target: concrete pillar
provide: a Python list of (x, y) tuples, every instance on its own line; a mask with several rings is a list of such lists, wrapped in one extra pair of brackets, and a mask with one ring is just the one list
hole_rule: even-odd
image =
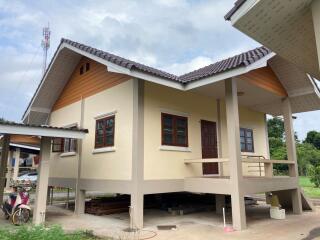
[[(78, 165), (78, 169), (76, 182), (75, 195), (75, 206), (74, 213), (77, 215), (84, 214), (85, 212), (85, 199), (86, 191), (82, 189), (81, 190), (80, 182), (81, 178), (82, 160), (82, 140), (78, 139), (77, 142), (77, 147)], [(79, 127), (83, 129), (85, 102), (86, 101), (82, 98), (81, 100), (80, 119)]]
[(228, 144), (229, 159), (230, 175), (230, 179), (232, 187), (231, 194), (232, 213), (233, 227), (237, 230), (241, 230), (246, 228), (246, 219), (245, 210), (244, 195), (241, 188), (242, 180), (243, 179), (242, 172), (241, 152), (240, 145), (240, 135), (239, 114), (238, 107), (237, 84), (236, 79), (231, 78), (226, 80), (225, 81), (226, 114), (227, 120)]
[(13, 177), (12, 177), (14, 181), (16, 181), (18, 177), (19, 172), (20, 158), (20, 148), (16, 148), (14, 152), (13, 153), (13, 154), (15, 161), (13, 169)]
[(290, 177), (295, 177), (296, 184), (297, 188), (292, 191), (292, 202), (293, 212), (296, 214), (302, 214), (302, 210), (301, 195), (298, 180), (298, 167), (296, 151), (296, 144), (294, 134), (292, 115), (292, 111), (291, 107), (290, 100), (289, 98), (285, 98), (282, 102), (282, 108), (284, 121), (285, 133), (286, 145), (288, 160), (293, 161), (296, 163), (294, 164), (289, 165), (289, 173)]
[(75, 213), (76, 215), (80, 215), (85, 213), (85, 203), (86, 195), (86, 191), (84, 190), (78, 189), (80, 190), (76, 191), (75, 208)]
[(223, 212), (223, 207), (225, 207), (225, 195), (220, 194), (216, 194), (215, 196), (216, 204), (216, 213), (218, 214), (222, 214)]
[(313, 20), (313, 24), (315, 37), (317, 50), (318, 61), (319, 65), (319, 70), (320, 68), (320, 1), (318, 0), (313, 0), (312, 4), (311, 5), (312, 14)]
[(0, 163), (0, 205), (4, 204), (3, 203), (4, 191), (5, 185), (5, 181), (6, 177), (5, 174), (7, 169), (7, 165), (9, 149), (10, 139), (10, 135), (7, 135), (7, 134), (3, 136), (2, 141), (2, 147)]
[(142, 80), (134, 79), (133, 94), (133, 121), (132, 144), (132, 182), (133, 184), (131, 196), (131, 211), (130, 226), (135, 228), (142, 229), (143, 227), (143, 210), (144, 202), (143, 200), (144, 196), (142, 187), (144, 179), (144, 110), (144, 83)]
[[(221, 158), (222, 158), (222, 129), (221, 112), (221, 103), (220, 99), (217, 99), (217, 127), (218, 145), (218, 157)], [(219, 169), (219, 175), (222, 176), (223, 176), (223, 163), (218, 163)]]
[(47, 201), (47, 194), (49, 175), (50, 151), (51, 153), (51, 139), (47, 137), (42, 137), (41, 141), (40, 158), (40, 163), (38, 169), (38, 180), (36, 190), (36, 197), (34, 206), (33, 221), (34, 224), (41, 224), (45, 222), (46, 205)]

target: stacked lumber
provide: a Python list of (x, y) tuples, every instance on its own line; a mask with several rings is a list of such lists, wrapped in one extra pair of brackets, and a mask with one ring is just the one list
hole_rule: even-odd
[(127, 201), (122, 199), (116, 200), (118, 199), (109, 199), (111, 200), (103, 199), (93, 199), (87, 202), (86, 203), (85, 212), (89, 214), (97, 215), (97, 216), (113, 214), (117, 213), (128, 212), (129, 210), (129, 201)]

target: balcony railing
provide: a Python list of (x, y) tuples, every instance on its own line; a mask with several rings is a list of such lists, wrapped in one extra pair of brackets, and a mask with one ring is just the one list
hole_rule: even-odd
[[(257, 167), (259, 171), (254, 171), (250, 170), (247, 172), (259, 172), (259, 176), (262, 177), (264, 171), (264, 177), (273, 177), (273, 164), (285, 164), (289, 166), (294, 166), (295, 162), (294, 161), (284, 160), (276, 160), (266, 159), (266, 158), (262, 156), (258, 156), (242, 155), (241, 159), (243, 164), (244, 163), (255, 163), (258, 165), (250, 165), (247, 167)], [(221, 164), (230, 162), (228, 158), (210, 158), (206, 159), (198, 158), (195, 159), (186, 159), (185, 158), (184, 163), (188, 165), (192, 164), (207, 163), (219, 163)], [(220, 175), (224, 176), (222, 174), (222, 173)]]

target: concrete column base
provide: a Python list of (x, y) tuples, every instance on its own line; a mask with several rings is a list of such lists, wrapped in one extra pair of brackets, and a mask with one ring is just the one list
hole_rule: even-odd
[(225, 207), (225, 195), (217, 194), (215, 195), (216, 205), (216, 213), (218, 214), (222, 214), (223, 212), (223, 207)]
[(135, 229), (142, 229), (143, 227), (143, 220), (144, 202), (144, 195), (142, 194), (131, 194), (130, 216), (130, 228)]
[(51, 139), (46, 137), (42, 137), (41, 142), (41, 148), (40, 157), (41, 159), (38, 170), (38, 181), (36, 189), (36, 197), (34, 206), (33, 221), (34, 224), (41, 224), (45, 222), (46, 207), (47, 199), (48, 182), (49, 176), (49, 164), (51, 148)]
[(236, 194), (236, 193), (231, 195), (232, 215), (233, 228), (236, 230), (241, 230), (246, 229), (246, 222), (245, 205), (244, 196), (240, 194)]
[(300, 190), (298, 188), (296, 189), (295, 189), (291, 191), (292, 205), (293, 213), (296, 214), (300, 214), (298, 215), (302, 214), (303, 210), (302, 209), (302, 203)]
[(77, 215), (84, 214), (85, 212), (85, 207), (86, 191), (84, 190), (80, 190), (76, 191), (75, 208), (75, 214)]

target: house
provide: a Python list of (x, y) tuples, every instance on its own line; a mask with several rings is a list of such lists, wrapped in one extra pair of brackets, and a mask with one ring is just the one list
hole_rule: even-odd
[[(320, 107), (319, 90), (316, 86), (315, 80), (291, 63), (264, 47), (260, 47), (215, 63), (184, 75), (178, 76), (63, 38), (52, 60), (23, 117), (24, 126), (0, 125), (0, 132), (8, 134), (26, 132), (30, 135), (46, 136), (41, 146), (45, 146), (42, 154), (45, 163), (40, 162), (39, 184), (35, 213), (36, 224), (44, 220), (46, 196), (44, 192), (47, 185), (72, 188), (76, 188), (76, 201), (75, 212), (79, 214), (84, 213), (85, 192), (91, 190), (111, 193), (130, 194), (131, 198), (132, 226), (143, 228), (143, 215), (144, 195), (159, 193), (181, 192), (210, 193), (215, 194), (217, 211), (221, 210), (225, 203), (225, 195), (231, 195), (233, 227), (238, 230), (246, 228), (244, 195), (265, 192), (279, 192), (286, 193), (295, 214), (302, 214), (302, 203), (298, 181), (297, 163), (292, 122), (292, 113), (316, 110)], [(266, 125), (266, 114), (283, 115), (285, 125), (288, 160), (271, 160), (269, 154), (268, 139)], [(273, 164), (286, 164), (289, 168), (289, 175), (284, 177), (273, 176)], [(51, 147), (47, 141), (53, 137)], [(38, 125), (46, 125), (58, 127), (54, 128)]]
[[(90, 130), (83, 140), (63, 139), (56, 138), (53, 142), (50, 163), (49, 185), (74, 188), (78, 189), (76, 208), (76, 213), (83, 213), (85, 191), (92, 190), (117, 193), (130, 194), (135, 225), (143, 227), (143, 195), (148, 194), (186, 191), (217, 194), (217, 205), (223, 205), (225, 195), (232, 195), (233, 223), (236, 229), (245, 228), (244, 195), (250, 193), (288, 190), (292, 192), (293, 209), (297, 213), (301, 213), (301, 201), (298, 187), (296, 158), (292, 130), (292, 113), (319, 109), (319, 93), (313, 79), (293, 65), (264, 47), (259, 48), (230, 58), (181, 76), (176, 76), (63, 38), (57, 51), (23, 118), (26, 124), (45, 124), (66, 128), (84, 128)], [(266, 127), (266, 114), (284, 115), (289, 155), (290, 176), (286, 178), (272, 177), (272, 165), (279, 162), (270, 160)], [(308, 95), (301, 93), (300, 89), (308, 89)], [(315, 101), (308, 101), (309, 94)], [(291, 97), (291, 92), (298, 93)]]

